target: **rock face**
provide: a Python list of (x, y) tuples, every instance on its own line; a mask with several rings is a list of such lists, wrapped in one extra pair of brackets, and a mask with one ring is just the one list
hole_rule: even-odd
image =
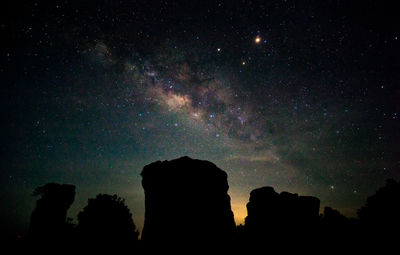
[(272, 187), (263, 187), (253, 190), (250, 194), (250, 200), (247, 205), (248, 215), (245, 221), (246, 227), (252, 239), (267, 238), (275, 242), (283, 238), (287, 240), (298, 240), (307, 237), (315, 231), (319, 221), (319, 212), (320, 202), (318, 198), (307, 196), (300, 196), (288, 192), (276, 193)]
[(145, 193), (145, 220), (141, 238), (146, 244), (165, 243), (171, 244), (178, 243), (214, 244), (227, 242), (232, 237), (235, 226), (234, 219), (230, 204), (230, 198), (227, 192), (229, 187), (227, 181), (227, 174), (211, 162), (183, 157), (169, 161), (158, 161), (144, 167), (142, 174), (142, 183)]
[(36, 208), (32, 211), (29, 232), (30, 239), (45, 241), (58, 240), (63, 239), (66, 231), (66, 217), (68, 209), (73, 202), (75, 197), (75, 186), (71, 185), (64, 185), (53, 183), (50, 183), (38, 188), (34, 191), (34, 195), (39, 195), (42, 197), (37, 202)]

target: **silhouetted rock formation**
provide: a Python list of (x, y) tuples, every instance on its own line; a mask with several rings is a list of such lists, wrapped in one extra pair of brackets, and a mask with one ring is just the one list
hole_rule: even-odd
[(37, 202), (36, 207), (32, 213), (29, 230), (29, 236), (30, 240), (38, 240), (41, 242), (56, 243), (63, 241), (66, 237), (68, 230), (68, 225), (66, 221), (67, 210), (73, 202), (75, 197), (75, 186), (66, 184), (62, 185), (54, 183), (48, 183), (46, 185), (36, 188), (33, 194), (35, 196), (42, 196)]
[(135, 249), (138, 241), (138, 234), (129, 209), (125, 204), (124, 200), (116, 195), (99, 194), (95, 199), (89, 199), (88, 204), (78, 215), (78, 220), (79, 222), (77, 227), (79, 236), (80, 245), (93, 249), (95, 246), (97, 250), (107, 249), (122, 250), (130, 250)]
[(227, 193), (228, 189), (227, 174), (211, 162), (182, 157), (171, 161), (158, 161), (144, 167), (142, 174), (142, 183), (145, 193), (145, 221), (141, 239), (147, 244), (166, 243), (170, 245), (182, 244), (213, 245), (218, 244), (225, 245), (232, 237), (235, 228), (235, 224), (230, 204), (230, 198)]
[(248, 215), (245, 220), (245, 225), (236, 227), (231, 209), (226, 173), (210, 162), (183, 157), (172, 161), (156, 162), (144, 167), (142, 174), (142, 182), (145, 192), (145, 222), (142, 234), (143, 248), (138, 238), (138, 234), (129, 209), (121, 198), (116, 195), (99, 194), (95, 199), (89, 199), (88, 204), (78, 215), (79, 224), (76, 228), (66, 217), (68, 209), (75, 199), (75, 186), (52, 183), (36, 188), (33, 195), (41, 196), (32, 214), (28, 238), (17, 242), (15, 253), (39, 252), (44, 253), (70, 253), (74, 252), (101, 253), (107, 252), (118, 254), (124, 252), (135, 254), (152, 254), (156, 251), (180, 253), (206, 253), (219, 252), (226, 254), (287, 253), (291, 252), (311, 254), (327, 250), (333, 253), (339, 253), (344, 250), (354, 253), (362, 253), (379, 248), (384, 254), (395, 249), (398, 241), (397, 231), (400, 227), (400, 182), (388, 180), (386, 186), (381, 188), (373, 195), (368, 197), (366, 205), (358, 211), (360, 220), (349, 219), (336, 210), (326, 206), (323, 214), (319, 215), (320, 202), (318, 198), (283, 192), (279, 194), (271, 187), (262, 187), (252, 191), (247, 205)]
[(278, 245), (288, 242), (292, 244), (303, 239), (311, 239), (316, 233), (319, 220), (319, 210), (320, 202), (318, 198), (306, 196), (300, 196), (286, 192), (279, 194), (271, 187), (263, 187), (253, 190), (250, 194), (250, 200), (247, 205), (248, 215), (245, 220), (245, 225), (248, 241), (259, 244), (261, 241), (270, 248), (276, 249)]

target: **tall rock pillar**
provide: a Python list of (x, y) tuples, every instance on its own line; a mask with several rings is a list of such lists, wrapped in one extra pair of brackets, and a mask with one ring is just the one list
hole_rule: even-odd
[(158, 161), (145, 166), (142, 172), (142, 183), (145, 194), (145, 221), (141, 239), (147, 244), (167, 244), (171, 245), (182, 244), (208, 244), (212, 245), (225, 243), (231, 239), (235, 228), (235, 224), (228, 193), (227, 174), (211, 162), (184, 157), (169, 161)]

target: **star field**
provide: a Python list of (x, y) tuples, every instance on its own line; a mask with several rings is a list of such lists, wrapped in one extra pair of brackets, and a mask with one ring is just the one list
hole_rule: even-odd
[(332, 206), (351, 218), (368, 197), (389, 178), (399, 179), (399, 136), (400, 118), (399, 57), (400, 31), (395, 26), (397, 17), (392, 6), (376, 2), (306, 1), (190, 1), (83, 1), (35, 1), (8, 6), (0, 22), (2, 38), (7, 38), (1, 50), (2, 116), (2, 166), (1, 177), (3, 214), (3, 222), (15, 222), (16, 227), (5, 223), (6, 228), (21, 231), (27, 226), (35, 200), (30, 195), (33, 189), (48, 182), (71, 183), (77, 186), (77, 196), (69, 214), (73, 219), (90, 198), (99, 193), (118, 194), (126, 199), (138, 228), (142, 228), (144, 213), (144, 199), (140, 175), (143, 166), (157, 160), (173, 159), (184, 155), (211, 161), (228, 173), (232, 206), (237, 224), (243, 222), (250, 191), (261, 186), (273, 186), (276, 190), (316, 196), (321, 199), (321, 206)]

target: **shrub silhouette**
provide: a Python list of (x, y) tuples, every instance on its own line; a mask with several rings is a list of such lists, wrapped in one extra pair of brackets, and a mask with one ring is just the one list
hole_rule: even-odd
[(94, 246), (100, 248), (109, 247), (113, 246), (125, 249), (135, 246), (138, 240), (138, 233), (132, 218), (132, 215), (124, 200), (116, 195), (99, 194), (93, 199), (88, 199), (88, 204), (78, 215), (78, 223), (77, 228), (81, 245), (88, 246)]
[(350, 219), (343, 215), (337, 210), (330, 207), (325, 207), (323, 215), (321, 215), (320, 226), (320, 235), (318, 236), (320, 245), (331, 250), (336, 252), (340, 252), (344, 248), (349, 248), (354, 246), (354, 238), (358, 235), (355, 228), (357, 226)]
[(343, 215), (337, 210), (334, 209), (330, 207), (325, 207), (324, 210), (324, 212), (321, 218), (321, 224), (324, 226), (331, 228), (337, 229), (342, 227), (348, 224), (349, 220), (348, 218)]
[(396, 180), (388, 179), (385, 186), (377, 190), (375, 194), (367, 198), (366, 205), (358, 210), (358, 215), (363, 224), (373, 225), (375, 227), (391, 227), (400, 226), (400, 183), (395, 181)]

